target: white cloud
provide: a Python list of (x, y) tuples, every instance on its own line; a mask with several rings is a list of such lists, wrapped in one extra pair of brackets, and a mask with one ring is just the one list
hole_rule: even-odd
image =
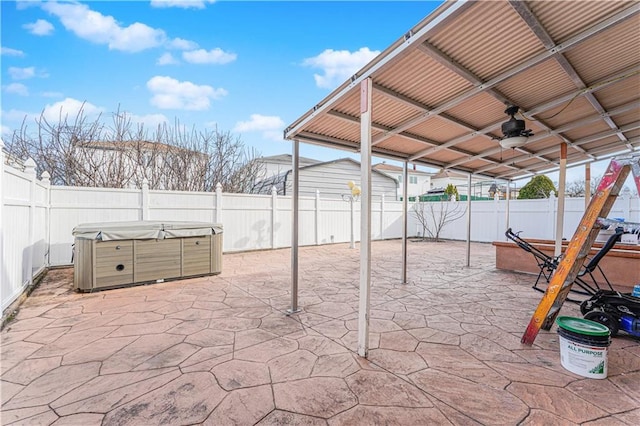
[(219, 48), (215, 48), (208, 51), (202, 49), (191, 51), (182, 52), (183, 59), (187, 62), (197, 64), (213, 63), (214, 64), (225, 64), (233, 61), (237, 58), (237, 54), (225, 52)]
[(156, 128), (160, 125), (169, 122), (168, 118), (163, 114), (151, 114), (141, 115), (131, 114), (127, 113), (127, 115), (130, 119), (133, 124), (138, 123), (143, 125), (148, 128)]
[(63, 93), (59, 92), (51, 91), (46, 91), (41, 94), (41, 96), (49, 98), (58, 98), (63, 97)]
[(7, 138), (11, 137), (13, 132), (12, 132), (11, 128), (3, 124), (1, 125), (0, 126), (0, 135)]
[(214, 0), (151, 0), (150, 4), (152, 7), (161, 8), (168, 8), (172, 7), (183, 8), (187, 9), (188, 8), (204, 9), (206, 7), (206, 3), (214, 3)]
[(41, 5), (43, 9), (59, 18), (64, 27), (79, 37), (97, 44), (106, 44), (110, 49), (131, 52), (137, 52), (162, 45), (166, 39), (166, 35), (163, 30), (153, 28), (141, 23), (137, 22), (125, 27), (121, 26), (112, 16), (106, 16), (91, 10), (87, 5), (75, 3), (66, 3), (48, 2)]
[(48, 21), (42, 19), (38, 19), (38, 20), (32, 23), (28, 23), (23, 25), (22, 27), (28, 30), (32, 34), (40, 36), (44, 36), (52, 34), (54, 30), (54, 26)]
[(2, 55), (11, 56), (22, 57), (24, 56), (24, 52), (20, 50), (9, 48), (4, 46), (0, 48), (0, 54)]
[(27, 79), (31, 78), (35, 76), (35, 67), (17, 68), (19, 67), (9, 67), (8, 72), (12, 79), (18, 80), (21, 79)]
[(157, 65), (166, 65), (175, 64), (179, 63), (172, 55), (171, 53), (167, 52), (160, 56), (156, 62)]
[(166, 44), (168, 48), (183, 50), (194, 50), (198, 48), (198, 44), (195, 42), (190, 40), (179, 38), (175, 38)]
[(285, 125), (284, 121), (278, 116), (267, 116), (259, 114), (251, 114), (250, 120), (237, 122), (233, 130), (236, 132), (262, 132), (262, 136), (266, 139), (279, 141), (283, 139), (283, 134), (282, 129), (284, 129)]
[(323, 74), (314, 74), (314, 78), (318, 87), (323, 88), (334, 88), (348, 79), (380, 53), (379, 51), (371, 51), (368, 47), (364, 47), (354, 52), (350, 52), (346, 50), (336, 51), (331, 49), (327, 49), (317, 56), (305, 59), (303, 65), (315, 68), (319, 68), (323, 70)]
[(27, 96), (29, 95), (28, 88), (24, 84), (18, 83), (12, 83), (4, 87), (4, 89), (6, 93), (16, 94), (22, 96)]
[(229, 93), (223, 88), (216, 88), (206, 85), (198, 85), (188, 81), (181, 82), (173, 78), (166, 76), (156, 76), (147, 81), (147, 88), (153, 95), (150, 101), (152, 105), (162, 109), (204, 110), (210, 107), (210, 101), (222, 98)]
[(78, 114), (82, 110), (84, 117), (90, 118), (95, 117), (103, 111), (103, 109), (88, 102), (84, 102), (71, 98), (66, 98), (63, 100), (50, 105), (46, 105), (43, 111), (43, 116), (47, 121), (52, 122), (64, 121), (66, 117), (72, 121)]

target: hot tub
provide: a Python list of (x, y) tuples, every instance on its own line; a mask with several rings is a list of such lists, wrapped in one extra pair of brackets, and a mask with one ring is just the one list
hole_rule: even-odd
[(222, 265), (222, 225), (199, 222), (137, 221), (82, 224), (72, 229), (75, 238), (74, 257), (74, 289), (81, 291), (89, 291), (189, 277), (220, 274)]

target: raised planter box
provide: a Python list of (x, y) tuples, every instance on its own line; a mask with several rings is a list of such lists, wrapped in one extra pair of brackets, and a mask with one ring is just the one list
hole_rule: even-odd
[(74, 289), (81, 291), (90, 291), (186, 277), (220, 274), (222, 265), (222, 225), (194, 222), (162, 222), (140, 221), (138, 222), (121, 222), (79, 225), (72, 231), (75, 237), (74, 262)]
[[(599, 263), (610, 282), (616, 290), (627, 293), (632, 291), (634, 285), (640, 283), (640, 246), (634, 245), (626, 245), (617, 243)], [(535, 258), (530, 254), (512, 242), (496, 241), (492, 243), (496, 248), (496, 268), (498, 269), (529, 273), (537, 275), (539, 271)], [(555, 244), (552, 240), (525, 239), (532, 245), (550, 256), (554, 255)], [(602, 242), (595, 242), (589, 253), (589, 257), (595, 255), (602, 246)], [(568, 241), (564, 241), (562, 247), (563, 253), (568, 245)], [(595, 277), (606, 286), (603, 280), (599, 279), (597, 272)], [(532, 276), (532, 284), (536, 279)]]

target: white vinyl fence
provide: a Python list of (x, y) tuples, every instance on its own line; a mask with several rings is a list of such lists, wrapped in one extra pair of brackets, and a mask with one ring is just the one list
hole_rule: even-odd
[[(73, 228), (82, 223), (146, 220), (204, 221), (223, 224), (223, 252), (230, 252), (291, 247), (291, 196), (237, 194), (223, 193), (220, 187), (214, 193), (149, 190), (147, 184), (140, 189), (118, 189), (50, 186), (47, 172), (38, 180), (35, 174), (35, 163), (28, 159), (24, 172), (4, 164), (4, 158), (0, 157), (0, 187), (1, 191), (0, 220), (1, 298), (3, 311), (19, 296), (41, 270), (49, 266), (68, 265), (72, 263)], [(350, 238), (350, 203), (340, 200), (323, 198), (320, 192), (314, 197), (300, 197), (300, 245), (315, 245), (348, 242)], [(555, 239), (557, 199), (510, 201), (510, 226), (525, 238)], [(481, 242), (503, 240), (506, 227), (506, 201), (472, 201), (471, 240)], [(372, 238), (377, 239), (401, 238), (402, 234), (402, 202), (378, 198), (373, 200), (372, 223)], [(609, 217), (624, 217), (627, 221), (640, 222), (640, 203), (638, 198), (626, 195), (618, 197)], [(565, 200), (564, 237), (570, 239), (584, 211), (584, 198), (573, 198)], [(441, 238), (466, 240), (466, 215), (444, 228)], [(415, 205), (409, 204), (408, 232), (410, 236), (420, 235), (421, 229), (413, 213)], [(355, 240), (360, 238), (359, 203), (355, 203)], [(466, 209), (466, 202), (461, 202), (461, 207)], [(443, 205), (436, 202), (436, 209)]]

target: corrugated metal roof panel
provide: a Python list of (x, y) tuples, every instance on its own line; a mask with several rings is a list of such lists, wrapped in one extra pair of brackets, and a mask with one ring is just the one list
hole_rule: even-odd
[(596, 112), (588, 100), (581, 96), (577, 96), (559, 105), (559, 106), (537, 114), (534, 118), (541, 121), (554, 128), (559, 127), (566, 124), (570, 124), (586, 117), (591, 116), (596, 114)]
[(446, 120), (437, 116), (434, 116), (429, 118), (425, 121), (409, 129), (409, 132), (426, 137), (432, 140), (440, 142), (444, 142), (465, 134), (470, 131), (465, 128), (460, 126), (448, 120)]
[(637, 100), (640, 92), (640, 74), (634, 74), (633, 76), (597, 91), (594, 94), (604, 108), (610, 109), (627, 104), (634, 100)]
[(473, 86), (468, 81), (450, 71), (423, 53), (416, 50), (399, 62), (397, 66), (381, 72), (375, 77), (375, 83), (430, 107), (434, 107), (442, 103), (454, 94), (461, 93)]
[(516, 75), (495, 87), (517, 105), (526, 110), (542, 104), (555, 98), (560, 94), (570, 93), (578, 89), (574, 83), (558, 63), (555, 58), (551, 58), (526, 71)]
[(313, 133), (326, 135), (330, 137), (351, 141), (359, 141), (360, 137), (360, 125), (357, 123), (350, 123), (327, 115), (323, 115), (310, 126), (307, 130)]
[(611, 130), (609, 126), (603, 121), (598, 121), (600, 122), (591, 123), (587, 126), (578, 127), (563, 133), (569, 140), (574, 141), (578, 141), (581, 139), (594, 134)]
[(423, 149), (426, 147), (431, 146), (420, 142), (404, 138), (394, 138), (385, 140), (375, 146), (400, 152), (413, 153)]
[(626, 113), (618, 114), (613, 117), (614, 122), (620, 127), (633, 123), (637, 123), (640, 119), (640, 109), (636, 108)]
[[(486, 81), (499, 74), (511, 68), (523, 59), (544, 51), (544, 47), (508, 3), (495, 1), (475, 2), (468, 12), (444, 25), (444, 29), (432, 37), (429, 41), (440, 50), (477, 76)], [(508, 42), (515, 39), (518, 42)]]
[(508, 118), (504, 113), (505, 105), (486, 92), (482, 92), (445, 112), (450, 115), (460, 120), (470, 124), (480, 129), (501, 120)]
[(409, 117), (417, 115), (421, 112), (417, 108), (409, 106), (405, 103), (401, 103), (379, 93), (374, 91), (373, 98), (372, 121), (388, 127), (395, 127), (401, 124)]
[(627, 1), (607, 0), (605, 1), (583, 1), (579, 2), (569, 1), (526, 1), (529, 7), (555, 42), (559, 43), (566, 40), (572, 36), (593, 26), (602, 19), (628, 7), (634, 2)]
[(618, 26), (603, 32), (568, 51), (565, 55), (585, 82), (589, 85), (612, 74), (612, 70), (622, 70), (637, 64), (640, 60), (639, 35), (640, 17), (636, 16), (627, 20)]

